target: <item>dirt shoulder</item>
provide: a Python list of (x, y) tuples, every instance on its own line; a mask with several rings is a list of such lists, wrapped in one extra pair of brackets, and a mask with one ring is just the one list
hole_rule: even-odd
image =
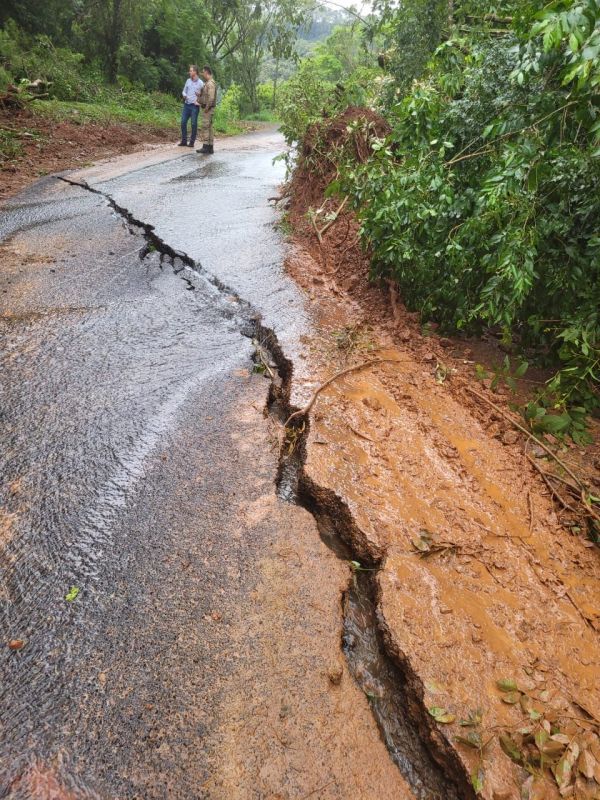
[[(320, 322), (320, 335), (306, 344), (306, 359), (299, 366), (294, 401), (300, 407), (322, 381), (352, 365), (382, 361), (343, 376), (322, 391), (312, 407), (302, 480), (315, 505), (329, 506), (343, 522), (356, 557), (380, 567), (376, 574), (378, 620), (388, 654), (400, 666), (412, 700), (411, 711), (423, 736), (430, 737), (438, 754), (455, 753), (481, 796), (492, 800), (600, 796), (599, 588), (599, 552), (550, 493), (538, 470), (550, 471), (553, 462), (489, 404), (490, 400), (509, 412), (508, 397), (491, 393), (473, 378), (476, 343), (423, 335), (416, 316), (405, 311), (398, 297), (368, 283), (368, 261), (357, 240), (357, 223), (351, 214), (343, 213), (319, 243), (306, 211), (324, 201), (315, 186), (306, 181), (292, 186), (288, 217), (296, 241), (288, 260), (288, 271), (308, 293)], [(571, 448), (564, 457), (574, 467), (586, 462), (589, 481), (597, 480), (597, 451)]]
[(142, 147), (177, 142), (177, 129), (148, 128), (144, 126), (87, 122), (56, 121), (24, 110), (20, 112), (0, 112), (0, 129), (14, 140), (15, 152), (0, 165), (0, 203), (40, 177), (53, 172), (86, 166), (96, 160), (119, 154), (130, 153)]

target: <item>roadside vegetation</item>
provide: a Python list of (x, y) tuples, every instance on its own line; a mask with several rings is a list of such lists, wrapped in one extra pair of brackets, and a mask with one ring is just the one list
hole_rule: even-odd
[[(373, 280), (394, 282), (405, 306), (452, 334), (492, 333), (517, 363), (508, 381), (523, 377), (530, 364), (543, 365), (551, 376), (522, 411), (532, 430), (585, 443), (589, 438), (586, 420), (599, 409), (600, 343), (600, 192), (600, 3), (596, 0), (557, 0), (551, 3), (477, 0), (406, 0), (400, 9), (384, 1), (376, 5), (375, 14), (344, 29), (344, 36), (357, 46), (342, 48), (350, 59), (335, 58), (333, 36), (328, 39), (319, 55), (305, 59), (280, 93), (279, 109), (288, 142), (299, 142), (299, 166), (327, 173), (327, 194), (345, 200), (358, 216), (362, 245), (369, 254)], [(368, 114), (347, 121), (347, 136), (338, 139), (330, 135), (332, 119), (350, 106), (364, 106), (382, 117), (388, 127), (384, 136)]]
[[(338, 15), (325, 12), (313, 18), (308, 2), (237, 0), (229, 5), (211, 0), (158, 0), (150, 4), (135, 0), (112, 0), (106, 2), (63, 0), (35, 1), (26, 4), (10, 0), (0, 6), (0, 115), (14, 117), (14, 112), (27, 108), (25, 116), (83, 124), (111, 123), (177, 131), (181, 91), (190, 63), (212, 65), (219, 88), (219, 99), (214, 121), (215, 130), (222, 134), (238, 133), (248, 127), (243, 122), (277, 122), (275, 107), (278, 86), (296, 69), (296, 44), (306, 53), (319, 37), (330, 32)], [(0, 139), (0, 163), (12, 162), (21, 152), (18, 133), (5, 124)]]

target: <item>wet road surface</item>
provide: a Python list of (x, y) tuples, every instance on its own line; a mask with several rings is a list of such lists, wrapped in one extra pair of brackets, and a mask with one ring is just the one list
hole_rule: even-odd
[[(132, 158), (66, 177), (86, 181), (102, 195), (52, 178), (39, 182), (6, 206), (0, 216), (2, 373), (1, 534), (2, 604), (0, 797), (201, 798), (412, 797), (382, 744), (365, 697), (345, 673), (341, 652), (341, 591), (347, 583), (347, 568), (322, 543), (310, 514), (276, 497), (277, 439), (264, 410), (269, 381), (252, 371), (250, 329), (257, 310), (291, 358), (298, 337), (311, 325), (301, 293), (282, 272), (282, 246), (267, 200), (283, 177), (283, 168), (272, 163), (283, 143), (270, 132), (232, 142), (208, 162), (193, 154), (145, 162)], [(193, 259), (165, 257), (131, 217), (153, 227), (158, 238)], [(131, 212), (129, 222), (106, 199)], [(25, 642), (20, 650), (5, 646), (10, 639)]]

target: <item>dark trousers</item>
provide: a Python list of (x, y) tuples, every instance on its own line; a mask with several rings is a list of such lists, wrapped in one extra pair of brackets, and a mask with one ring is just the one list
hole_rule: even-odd
[(186, 102), (183, 106), (181, 120), (181, 141), (186, 144), (187, 140), (187, 123), (190, 118), (191, 120), (191, 131), (190, 144), (193, 145), (196, 139), (198, 122), (199, 106)]

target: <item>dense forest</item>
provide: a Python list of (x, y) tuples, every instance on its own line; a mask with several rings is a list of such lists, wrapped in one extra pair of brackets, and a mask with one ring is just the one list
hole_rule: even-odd
[[(600, 89), (600, 2), (596, 0), (501, 0), (403, 0), (402, 4), (376, 3), (374, 16), (333, 32), (322, 49), (303, 62), (283, 92), (280, 109), (288, 141), (310, 142), (301, 155), (313, 170), (331, 170), (327, 193), (349, 198), (361, 224), (360, 237), (371, 258), (372, 279), (394, 281), (406, 305), (447, 332), (471, 334), (492, 333), (510, 356), (494, 378), (512, 385), (534, 363), (547, 369), (548, 380), (523, 411), (533, 429), (586, 442), (585, 416), (599, 408), (598, 381), (600, 374)], [(387, 137), (376, 136), (368, 119), (355, 121), (344, 142), (326, 146), (329, 117), (351, 105), (366, 106), (382, 115), (391, 130)], [(369, 150), (355, 146), (367, 137), (371, 144)]]
[(373, 279), (395, 280), (406, 306), (449, 331), (470, 334), (492, 331), (518, 361), (500, 376), (511, 383), (536, 362), (551, 371), (551, 378), (524, 412), (537, 429), (586, 440), (585, 416), (597, 410), (600, 366), (600, 140), (600, 0), (377, 0), (367, 13), (287, 0), (151, 0), (52, 0), (27, 3), (7, 0), (0, 9), (0, 87), (42, 79), (51, 103), (110, 103), (121, 108), (164, 110), (170, 124), (189, 62), (213, 64), (219, 86), (222, 129), (241, 115), (280, 120), (289, 143), (300, 143), (348, 106), (368, 107), (388, 122), (388, 138), (371, 137), (370, 151), (361, 159), (347, 146), (325, 156), (337, 165), (328, 192), (348, 198), (359, 219), (362, 242), (371, 257)]

